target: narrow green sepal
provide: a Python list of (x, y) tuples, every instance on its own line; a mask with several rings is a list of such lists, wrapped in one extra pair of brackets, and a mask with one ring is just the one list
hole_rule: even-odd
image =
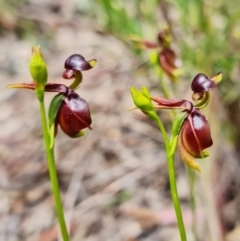
[(217, 84), (221, 82), (223, 77), (223, 73), (222, 72), (218, 72), (220, 73), (216, 73), (218, 74), (216, 75), (212, 78), (210, 79), (216, 84)]
[(145, 87), (142, 87), (142, 92), (141, 90), (142, 95), (146, 97), (147, 99), (151, 100), (151, 97), (149, 92), (147, 88), (148, 87), (143, 86)]
[(29, 69), (34, 82), (36, 86), (37, 89), (39, 85), (44, 87), (46, 85), (48, 76), (47, 68), (42, 56), (41, 49), (40, 51), (40, 46), (36, 46), (38, 47), (32, 47), (32, 56), (29, 63)]

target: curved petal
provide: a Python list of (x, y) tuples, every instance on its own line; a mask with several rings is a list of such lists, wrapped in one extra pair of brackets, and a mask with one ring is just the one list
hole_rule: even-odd
[(86, 61), (84, 57), (78, 54), (73, 54), (75, 55), (71, 55), (65, 62), (65, 68), (70, 70), (74, 70), (81, 71), (88, 70), (94, 67), (96, 63), (96, 61), (95, 59), (88, 61)]
[(65, 79), (71, 79), (75, 77), (76, 75), (76, 71), (75, 70), (67, 69), (63, 72), (62, 77)]
[(198, 163), (196, 161), (193, 156), (189, 154), (189, 153), (186, 149), (182, 138), (182, 134), (181, 132), (178, 138), (178, 149), (181, 157), (184, 162), (191, 167), (200, 172), (200, 168)]
[(170, 76), (175, 76), (175, 72), (179, 67), (177, 63), (177, 60), (175, 52), (172, 49), (168, 48), (164, 48), (160, 53), (159, 57), (159, 61), (164, 71)]
[(182, 140), (185, 148), (190, 155), (196, 158), (197, 158), (202, 155), (203, 150), (211, 146), (213, 142), (211, 137), (209, 125), (207, 120), (205, 116), (200, 113), (201, 112), (196, 109), (192, 109), (194, 110), (189, 114), (187, 119), (186, 119), (182, 128), (181, 135)]
[(222, 79), (222, 73), (220, 72), (212, 78), (210, 79), (204, 74), (201, 73), (196, 75), (193, 80), (191, 85), (191, 89), (195, 92), (203, 92), (208, 91), (215, 87)]
[(162, 109), (181, 109), (191, 111), (193, 107), (192, 103), (186, 100), (182, 99), (167, 99), (160, 96), (156, 97), (151, 97), (151, 100), (157, 103), (159, 105), (154, 107)]
[(52, 83), (48, 83), (47, 85), (46, 83), (45, 90), (47, 92), (55, 92), (67, 94), (69, 89), (68, 88), (68, 87), (62, 84)]

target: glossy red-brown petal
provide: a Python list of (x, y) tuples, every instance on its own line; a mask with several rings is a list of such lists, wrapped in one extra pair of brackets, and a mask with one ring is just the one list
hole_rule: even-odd
[(183, 144), (188, 153), (192, 156), (196, 158), (200, 156), (203, 150), (211, 146), (213, 142), (211, 137), (209, 125), (207, 120), (205, 116), (200, 113), (201, 112), (196, 109), (194, 109), (188, 116), (188, 117), (185, 121), (182, 127), (181, 136)]
[(78, 54), (72, 54), (65, 62), (65, 69), (75, 70), (80, 71), (88, 70), (94, 67), (95, 66), (90, 63), (95, 61), (97, 60), (86, 61), (84, 57)]
[(170, 76), (174, 76), (174, 71), (179, 68), (178, 64), (177, 63), (177, 58), (175, 53), (172, 49), (168, 48), (164, 48), (160, 53), (159, 57), (159, 61), (164, 71)]
[(210, 79), (204, 74), (200, 73), (201, 74), (197, 74), (194, 78), (191, 85), (191, 89), (195, 92), (201, 92), (208, 91), (215, 87), (216, 85), (216, 83)]
[(59, 119), (59, 124), (64, 132), (69, 136), (71, 137), (75, 137), (82, 129), (87, 128), (91, 129), (90, 124), (91, 126), (91, 117), (89, 108), (87, 102), (83, 99), (76, 93), (72, 91), (71, 91), (69, 95), (67, 97), (63, 102), (59, 110), (58, 121)]
[(183, 137), (181, 132), (184, 130), (182, 129), (179, 135), (178, 140), (178, 149), (181, 157), (184, 162), (191, 167), (200, 172), (200, 167), (199, 165), (192, 155), (186, 150), (185, 145), (183, 141)]
[(67, 69), (63, 72), (62, 77), (65, 79), (71, 79), (75, 77), (76, 75), (76, 71), (75, 70)]
[(215, 76), (210, 79), (205, 75), (201, 73), (196, 75), (193, 80), (191, 86), (192, 90), (196, 93), (205, 92), (210, 90), (216, 86), (222, 79), (222, 72), (220, 72), (215, 75)]
[(190, 112), (191, 111), (193, 107), (192, 103), (186, 100), (182, 99), (167, 99), (160, 96), (157, 97), (151, 97), (151, 100), (157, 103), (159, 105), (155, 107), (161, 109), (181, 109), (186, 110)]
[(63, 93), (67, 94), (69, 89), (68, 87), (62, 84), (52, 83), (48, 83), (47, 85), (46, 83), (45, 90), (47, 92), (54, 92)]

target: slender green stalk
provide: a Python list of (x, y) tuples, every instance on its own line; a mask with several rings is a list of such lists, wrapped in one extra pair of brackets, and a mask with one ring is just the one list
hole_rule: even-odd
[(165, 144), (167, 156), (168, 169), (170, 184), (171, 193), (175, 211), (177, 219), (179, 231), (180, 233), (181, 241), (187, 241), (184, 223), (183, 221), (179, 198), (177, 189), (175, 173), (174, 160), (174, 156), (177, 143), (177, 137), (173, 138), (171, 138), (169, 143), (169, 141), (164, 127), (161, 122), (160, 119), (157, 123), (161, 132), (162, 132)]
[(39, 99), (40, 109), (42, 125), (43, 133), (44, 137), (45, 147), (48, 164), (48, 166), (50, 177), (55, 204), (55, 206), (59, 223), (63, 240), (66, 241), (70, 241), (65, 221), (63, 210), (60, 193), (56, 169), (54, 153), (54, 147), (51, 147), (51, 143), (50, 138), (47, 122), (45, 107), (43, 97)]
[(177, 188), (176, 183), (175, 173), (174, 164), (174, 160), (173, 155), (168, 155), (168, 168), (169, 176), (171, 191), (172, 198), (177, 218), (178, 226), (181, 238), (181, 241), (187, 241), (185, 229), (183, 221), (181, 209), (179, 200)]
[(166, 131), (160, 119), (158, 119), (157, 122), (157, 124), (163, 136), (163, 138), (165, 145), (167, 154), (169, 151), (170, 153), (170, 149), (168, 136)]
[(172, 151), (167, 153), (167, 159), (169, 176), (171, 192), (173, 202), (175, 211), (177, 218), (178, 226), (181, 238), (181, 241), (187, 241), (184, 223), (183, 220), (182, 215), (179, 198), (177, 189), (175, 173), (174, 160), (174, 151), (176, 147), (176, 142), (172, 142), (171, 144), (170, 142), (170, 150), (172, 150)]

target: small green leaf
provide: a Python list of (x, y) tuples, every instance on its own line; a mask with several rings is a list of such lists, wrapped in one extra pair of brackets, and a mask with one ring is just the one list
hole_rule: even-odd
[(52, 100), (50, 104), (48, 112), (49, 124), (49, 128), (51, 129), (54, 125), (57, 114), (62, 102), (63, 101), (65, 97), (64, 95), (60, 93), (61, 94), (57, 94)]
[(172, 131), (172, 137), (174, 138), (179, 135), (180, 132), (183, 124), (188, 114), (187, 112), (179, 112), (175, 117), (174, 122), (173, 120)]
[(55, 128), (55, 120), (62, 102), (65, 97), (62, 93), (58, 94), (57, 94), (52, 100), (49, 107), (48, 114), (49, 122), (49, 126), (50, 144), (51, 149), (54, 145), (54, 141), (55, 133), (54, 134)]
[(174, 121), (173, 122), (172, 129), (172, 133), (170, 141), (170, 154), (173, 155), (176, 149), (178, 138), (178, 136), (181, 130), (183, 124), (188, 114), (187, 112), (179, 112), (175, 117)]

